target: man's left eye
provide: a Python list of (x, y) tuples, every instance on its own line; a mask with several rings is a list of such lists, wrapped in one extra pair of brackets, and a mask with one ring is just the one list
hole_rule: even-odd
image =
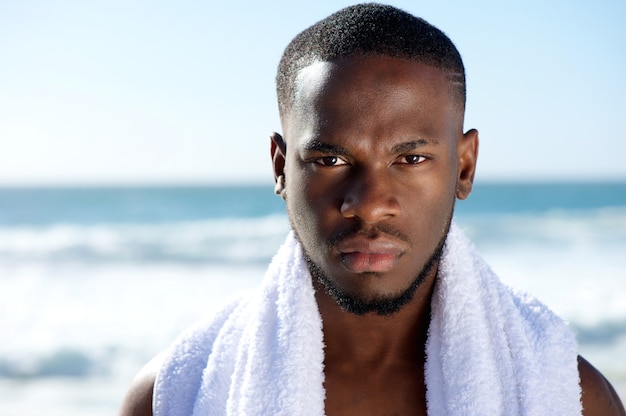
[(414, 165), (419, 164), (425, 161), (426, 161), (426, 157), (418, 155), (406, 155), (401, 157), (401, 163), (411, 164)]

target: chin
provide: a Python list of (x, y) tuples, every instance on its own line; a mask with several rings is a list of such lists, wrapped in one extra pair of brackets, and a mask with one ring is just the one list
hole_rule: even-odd
[[(337, 303), (339, 307), (347, 312), (357, 315), (363, 315), (371, 313), (381, 316), (389, 316), (395, 314), (408, 304), (413, 298), (415, 293), (425, 280), (436, 267), (440, 260), (445, 242), (445, 237), (435, 250), (420, 272), (417, 274), (405, 289), (394, 294), (384, 294), (374, 293), (370, 294), (349, 292), (340, 288), (305, 252), (305, 256), (311, 276), (321, 285), (326, 293)], [(379, 273), (369, 272), (360, 275), (365, 279), (379, 279), (384, 277)]]

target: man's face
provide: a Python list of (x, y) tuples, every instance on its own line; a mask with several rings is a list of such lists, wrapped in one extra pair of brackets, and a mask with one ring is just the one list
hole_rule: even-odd
[(346, 58), (334, 63), (318, 62), (301, 70), (296, 81), (295, 103), (283, 122), (285, 136), (284, 169), (275, 167), (278, 176), (284, 175), (285, 183), (283, 190), (291, 223), (316, 274), (322, 274), (338, 292), (366, 303), (395, 298), (408, 290), (445, 239), (452, 214), (455, 198), (459, 193), (459, 171), (467, 141), (462, 133), (462, 113), (451, 97), (449, 80), (442, 71), (413, 61), (382, 56)]

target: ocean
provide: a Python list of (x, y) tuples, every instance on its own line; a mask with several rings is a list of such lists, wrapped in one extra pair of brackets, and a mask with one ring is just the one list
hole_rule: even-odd
[[(283, 203), (268, 186), (152, 186), (148, 187), (0, 188), (0, 393), (0, 414), (5, 416), (56, 415), (114, 415), (133, 376), (148, 359), (168, 345), (180, 331), (210, 313), (235, 294), (257, 286), (271, 258), (289, 230)], [(615, 385), (624, 400), (626, 395), (626, 183), (480, 183), (467, 201), (457, 202), (455, 218), (496, 272), (508, 284), (529, 291), (570, 322), (576, 332), (582, 353)]]

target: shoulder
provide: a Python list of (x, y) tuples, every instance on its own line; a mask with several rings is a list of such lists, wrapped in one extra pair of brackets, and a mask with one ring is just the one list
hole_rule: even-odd
[(124, 399), (118, 416), (153, 416), (152, 404), (154, 384), (164, 355), (161, 353), (155, 357), (147, 364), (142, 368), (133, 381)]
[(583, 358), (578, 356), (578, 365), (582, 395), (583, 415), (586, 416), (626, 416), (626, 412), (617, 394), (611, 385), (602, 374)]

